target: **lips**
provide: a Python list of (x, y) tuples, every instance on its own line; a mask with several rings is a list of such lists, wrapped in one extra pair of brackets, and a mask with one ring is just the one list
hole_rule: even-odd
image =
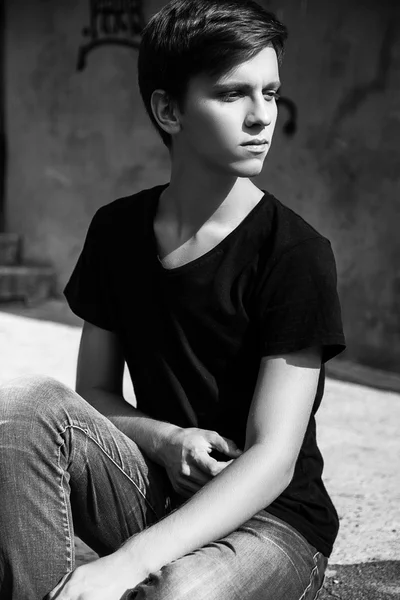
[(251, 146), (260, 145), (264, 145), (268, 143), (268, 141), (264, 139), (256, 139), (244, 143), (241, 145), (253, 145)]

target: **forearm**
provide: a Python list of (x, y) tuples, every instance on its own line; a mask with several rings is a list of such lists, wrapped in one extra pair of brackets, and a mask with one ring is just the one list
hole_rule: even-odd
[(272, 453), (266, 444), (255, 444), (228, 467), (201, 489), (185, 504), (163, 520), (130, 539), (119, 551), (126, 554), (126, 559), (140, 562), (144, 578), (150, 572), (154, 572), (166, 564), (194, 550), (223, 537), (236, 529), (260, 510), (270, 504), (289, 484), (292, 474), (292, 469), (287, 467), (276, 452)]
[(86, 401), (107, 418), (119, 429), (139, 446), (147, 456), (159, 464), (162, 464), (162, 453), (161, 449), (165, 439), (175, 430), (180, 429), (176, 425), (152, 419), (125, 401), (121, 395), (103, 390), (99, 388), (91, 388), (79, 392)]

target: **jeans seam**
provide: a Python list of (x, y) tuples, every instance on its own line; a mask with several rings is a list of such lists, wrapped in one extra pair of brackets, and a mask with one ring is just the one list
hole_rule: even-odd
[[(295, 563), (294, 562), (290, 556), (276, 541), (269, 537), (261, 534), (263, 538), (268, 539), (268, 541), (276, 546), (286, 557), (289, 561), (293, 567), (299, 579), (299, 580), (301, 584), (301, 577)], [(302, 600), (304, 594), (298, 599)], [(316, 568), (314, 567), (313, 571)], [(308, 589), (309, 585), (307, 588)]]
[(58, 448), (58, 457), (57, 464), (60, 474), (60, 488), (61, 488), (64, 505), (66, 528), (67, 550), (68, 554), (67, 559), (68, 566), (68, 570), (71, 571), (73, 566), (75, 549), (74, 545), (72, 542), (72, 537), (71, 533), (73, 532), (72, 524), (69, 518), (68, 508), (68, 504), (63, 483), (65, 476), (65, 472), (61, 465), (61, 444)]
[[(315, 572), (319, 573), (319, 569), (317, 561), (318, 556), (322, 554), (319, 551), (315, 554), (314, 554), (313, 558), (315, 565), (313, 569), (310, 574), (310, 580), (309, 584), (303, 593), (299, 600), (302, 600), (310, 587), (311, 587), (312, 583), (312, 578)], [(315, 597), (314, 595), (314, 600), (317, 600), (319, 596), (323, 586), (325, 578), (325, 576), (324, 575), (321, 585), (316, 592)]]
[(122, 468), (113, 458), (102, 446), (94, 436), (92, 436), (89, 430), (75, 424), (67, 424), (61, 432), (61, 436), (68, 428), (76, 429), (82, 432), (98, 446), (98, 447), (117, 468), (134, 486), (142, 497), (145, 502), (153, 512), (156, 518), (159, 518), (156, 511), (148, 500), (145, 495), (140, 488), (136, 483)]
[(299, 600), (303, 600), (307, 591), (311, 588), (313, 575), (314, 575), (315, 571), (318, 571), (318, 567), (319, 566), (315, 565), (310, 574), (310, 580), (308, 585), (301, 596), (300, 596)]
[[(318, 600), (319, 597), (324, 585), (325, 581), (326, 574), (326, 570), (324, 570), (324, 572), (322, 574), (322, 581), (320, 586), (316, 592), (316, 594), (314, 598), (314, 600)], [(323, 556), (321, 552), (317, 552), (314, 556), (315, 563), (317, 568), (318, 573), (319, 571), (318, 562), (317, 558), (319, 557), (317, 556)]]
[(319, 589), (318, 589), (314, 598), (314, 600), (318, 600), (319, 597), (323, 588), (325, 581), (325, 575), (323, 579), (323, 580)]

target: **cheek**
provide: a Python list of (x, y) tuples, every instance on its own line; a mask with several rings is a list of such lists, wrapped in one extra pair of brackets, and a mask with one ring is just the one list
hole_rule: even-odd
[(206, 131), (212, 135), (216, 142), (219, 142), (223, 144), (230, 143), (237, 140), (240, 136), (242, 123), (238, 114), (233, 111), (227, 111), (222, 110), (218, 111), (214, 111), (211, 115), (210, 113), (205, 120), (204, 126)]
[(215, 138), (220, 139), (226, 139), (234, 136), (236, 131), (240, 131), (240, 117), (238, 111), (228, 110), (224, 110), (225, 106), (210, 106), (207, 104), (199, 104), (192, 113), (191, 118), (191, 122), (202, 137), (211, 135)]

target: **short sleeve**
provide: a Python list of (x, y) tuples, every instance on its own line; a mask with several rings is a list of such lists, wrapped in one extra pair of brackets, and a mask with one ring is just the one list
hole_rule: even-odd
[(284, 253), (265, 277), (258, 291), (256, 303), (256, 324), (261, 355), (265, 356), (293, 352), (318, 344), (322, 346), (322, 362), (324, 363), (345, 349), (345, 341), (342, 324), (340, 304), (337, 291), (337, 276), (335, 260), (329, 240), (321, 236), (303, 241)]
[(72, 311), (81, 318), (101, 328), (111, 331), (115, 329), (111, 299), (111, 288), (109, 279), (110, 267), (109, 269), (110, 234), (107, 228), (107, 223), (100, 208), (93, 218), (88, 230), (83, 249), (70, 278), (64, 290), (64, 294)]

